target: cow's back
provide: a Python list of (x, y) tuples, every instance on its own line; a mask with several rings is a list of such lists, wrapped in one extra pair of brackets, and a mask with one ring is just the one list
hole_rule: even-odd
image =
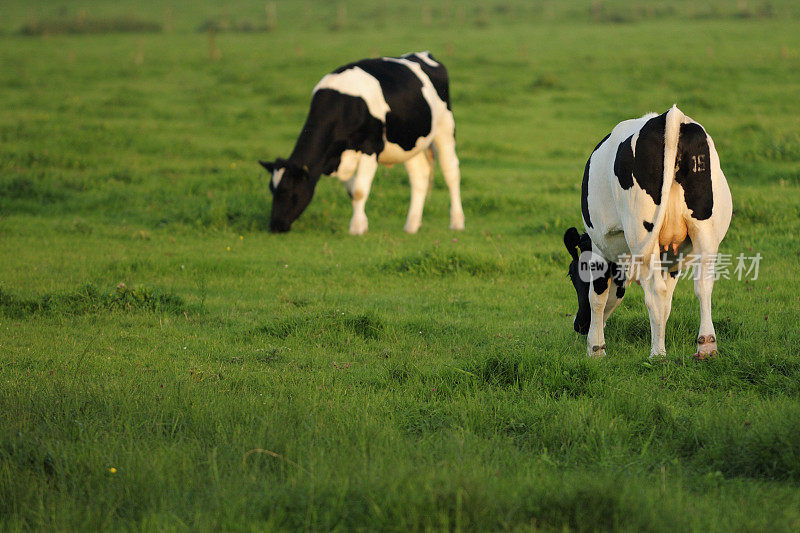
[(383, 58), (367, 59), (344, 65), (324, 77), (314, 89), (314, 94), (323, 89), (333, 90), (343, 94), (363, 99), (371, 115), (384, 124), (383, 149), (379, 156), (380, 162), (390, 164), (402, 162), (429, 146), (443, 112), (449, 113), (449, 90), (446, 69), (426, 53), (416, 53), (397, 58)]
[(404, 55), (400, 58), (416, 63), (428, 78), (432, 84), (440, 100), (444, 103), (449, 111), (451, 108), (449, 90), (449, 77), (446, 68), (440, 63), (428, 52), (414, 53)]

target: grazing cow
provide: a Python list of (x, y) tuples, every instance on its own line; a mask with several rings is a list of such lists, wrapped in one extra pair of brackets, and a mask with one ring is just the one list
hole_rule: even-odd
[(450, 195), (450, 229), (464, 229), (464, 216), (461, 203), (459, 162), (455, 150), (455, 124), (450, 105), (447, 70), (427, 52), (409, 54), (396, 58), (388, 57), (362, 60), (343, 66), (324, 76), (314, 89), (309, 114), (290, 158), (260, 163), (271, 175), (269, 187), (273, 195), (270, 229), (275, 232), (286, 232), (307, 207), (322, 174), (334, 176), (344, 182), (352, 201), (353, 213), (348, 232), (357, 235), (365, 233), (368, 227), (365, 205), (378, 164), (405, 164), (411, 182), (411, 200), (405, 230), (414, 234), (420, 227), (424, 201), (433, 173), (433, 157), (431, 146), (435, 147)]
[(662, 115), (650, 114), (620, 123), (595, 148), (586, 164), (582, 181), (581, 208), (586, 233), (580, 234), (574, 226), (566, 231), (563, 241), (572, 257), (569, 273), (578, 296), (579, 308), (574, 321), (574, 330), (587, 336), (587, 351), (590, 356), (605, 355), (604, 326), (608, 317), (624, 296), (626, 284), (635, 279), (642, 285), (651, 325), (651, 357), (665, 354), (665, 326), (670, 313), (672, 296), (681, 268), (695, 265), (694, 289), (700, 304), (700, 322), (696, 358), (714, 357), (717, 352), (717, 340), (711, 316), (711, 298), (717, 249), (728, 229), (732, 212), (731, 194), (712, 140), (703, 127), (674, 106)]

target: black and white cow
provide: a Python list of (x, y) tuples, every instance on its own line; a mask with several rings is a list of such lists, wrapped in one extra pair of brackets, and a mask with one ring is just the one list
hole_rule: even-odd
[(586, 164), (582, 183), (581, 208), (586, 233), (580, 234), (574, 226), (566, 231), (563, 241), (572, 257), (569, 272), (578, 295), (579, 307), (573, 328), (581, 334), (588, 334), (587, 349), (590, 356), (605, 355), (604, 326), (607, 318), (622, 299), (627, 285), (633, 278), (642, 284), (651, 324), (651, 357), (665, 354), (665, 326), (670, 313), (673, 292), (681, 269), (693, 264), (696, 269), (694, 287), (700, 306), (700, 324), (696, 357), (701, 359), (717, 355), (717, 340), (711, 316), (711, 298), (717, 249), (729, 226), (732, 212), (731, 194), (712, 140), (703, 127), (674, 107), (660, 115), (650, 114), (620, 123), (596, 147)]
[(369, 228), (364, 206), (378, 165), (405, 164), (411, 182), (411, 200), (405, 230), (414, 234), (420, 227), (424, 201), (433, 172), (431, 146), (435, 147), (450, 195), (450, 228), (460, 230), (464, 228), (464, 216), (461, 203), (459, 162), (455, 150), (455, 125), (450, 103), (447, 70), (427, 52), (408, 54), (398, 58), (388, 57), (362, 60), (341, 67), (322, 78), (313, 91), (310, 109), (303, 129), (289, 158), (261, 163), (271, 175), (269, 187), (273, 195), (270, 229), (276, 232), (286, 232), (309, 204), (320, 176), (331, 175), (344, 182), (352, 200), (353, 214), (349, 228), (350, 234), (361, 235)]

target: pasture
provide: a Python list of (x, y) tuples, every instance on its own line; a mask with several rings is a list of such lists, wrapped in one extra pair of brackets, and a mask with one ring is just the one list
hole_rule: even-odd
[[(789, 0), (686, 2), (433, 2), (266, 2), (242, 1), (221, 8), (214, 2), (6, 1), (0, 7), (0, 415), (0, 528), (192, 530), (304, 529), (477, 530), (796, 530), (800, 527), (800, 240), (800, 8)], [(717, 281), (712, 303), (721, 356), (701, 364), (691, 360), (700, 312), (689, 280), (679, 282), (667, 330), (667, 361), (649, 361), (649, 323), (640, 287), (633, 286), (605, 329), (609, 356), (596, 361), (585, 356), (585, 338), (571, 330), (577, 301), (565, 273), (569, 259), (561, 240), (565, 228), (580, 225), (580, 179), (591, 148), (618, 122), (650, 111), (663, 112), (675, 102), (713, 136), (733, 194), (734, 216), (721, 253), (762, 257), (757, 279)], [(338, 180), (323, 177), (310, 206), (287, 235), (270, 235), (266, 176), (256, 160), (288, 155), (305, 118), (311, 89), (326, 72), (357, 58), (429, 49), (450, 71), (466, 223), (463, 233), (448, 230), (448, 197), (439, 168), (418, 235), (402, 233), (410, 191), (403, 166), (378, 170), (367, 207), (371, 228), (362, 238), (347, 235), (351, 204)]]

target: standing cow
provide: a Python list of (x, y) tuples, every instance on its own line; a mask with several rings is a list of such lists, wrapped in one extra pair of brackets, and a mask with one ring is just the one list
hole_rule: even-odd
[(464, 216), (461, 204), (459, 163), (455, 150), (455, 124), (450, 105), (447, 70), (426, 51), (392, 58), (366, 59), (343, 66), (322, 78), (313, 91), (310, 110), (303, 129), (289, 158), (260, 163), (271, 175), (269, 187), (273, 195), (270, 229), (275, 232), (286, 232), (307, 207), (322, 174), (334, 176), (343, 181), (352, 200), (353, 213), (348, 232), (357, 235), (365, 233), (368, 227), (365, 205), (378, 164), (391, 165), (404, 162), (411, 182), (411, 200), (405, 230), (414, 234), (420, 227), (424, 201), (433, 172), (431, 146), (435, 146), (450, 196), (450, 229), (464, 229)]
[[(574, 323), (574, 330), (587, 336), (587, 349), (590, 356), (605, 355), (604, 323), (623, 297), (626, 283), (634, 278), (642, 284), (651, 324), (651, 357), (665, 354), (665, 327), (671, 308), (672, 295), (681, 269), (689, 264), (696, 265), (694, 288), (700, 304), (700, 325), (695, 357), (702, 359), (717, 355), (717, 341), (711, 315), (711, 297), (714, 279), (714, 265), (719, 245), (728, 230), (732, 212), (731, 194), (712, 140), (703, 127), (674, 107), (660, 115), (650, 114), (620, 123), (596, 147), (586, 164), (582, 183), (581, 204), (585, 233), (581, 234), (573, 227), (565, 231), (564, 242), (572, 258), (569, 273), (578, 295), (579, 308)], [(624, 260), (631, 268), (619, 268)]]

